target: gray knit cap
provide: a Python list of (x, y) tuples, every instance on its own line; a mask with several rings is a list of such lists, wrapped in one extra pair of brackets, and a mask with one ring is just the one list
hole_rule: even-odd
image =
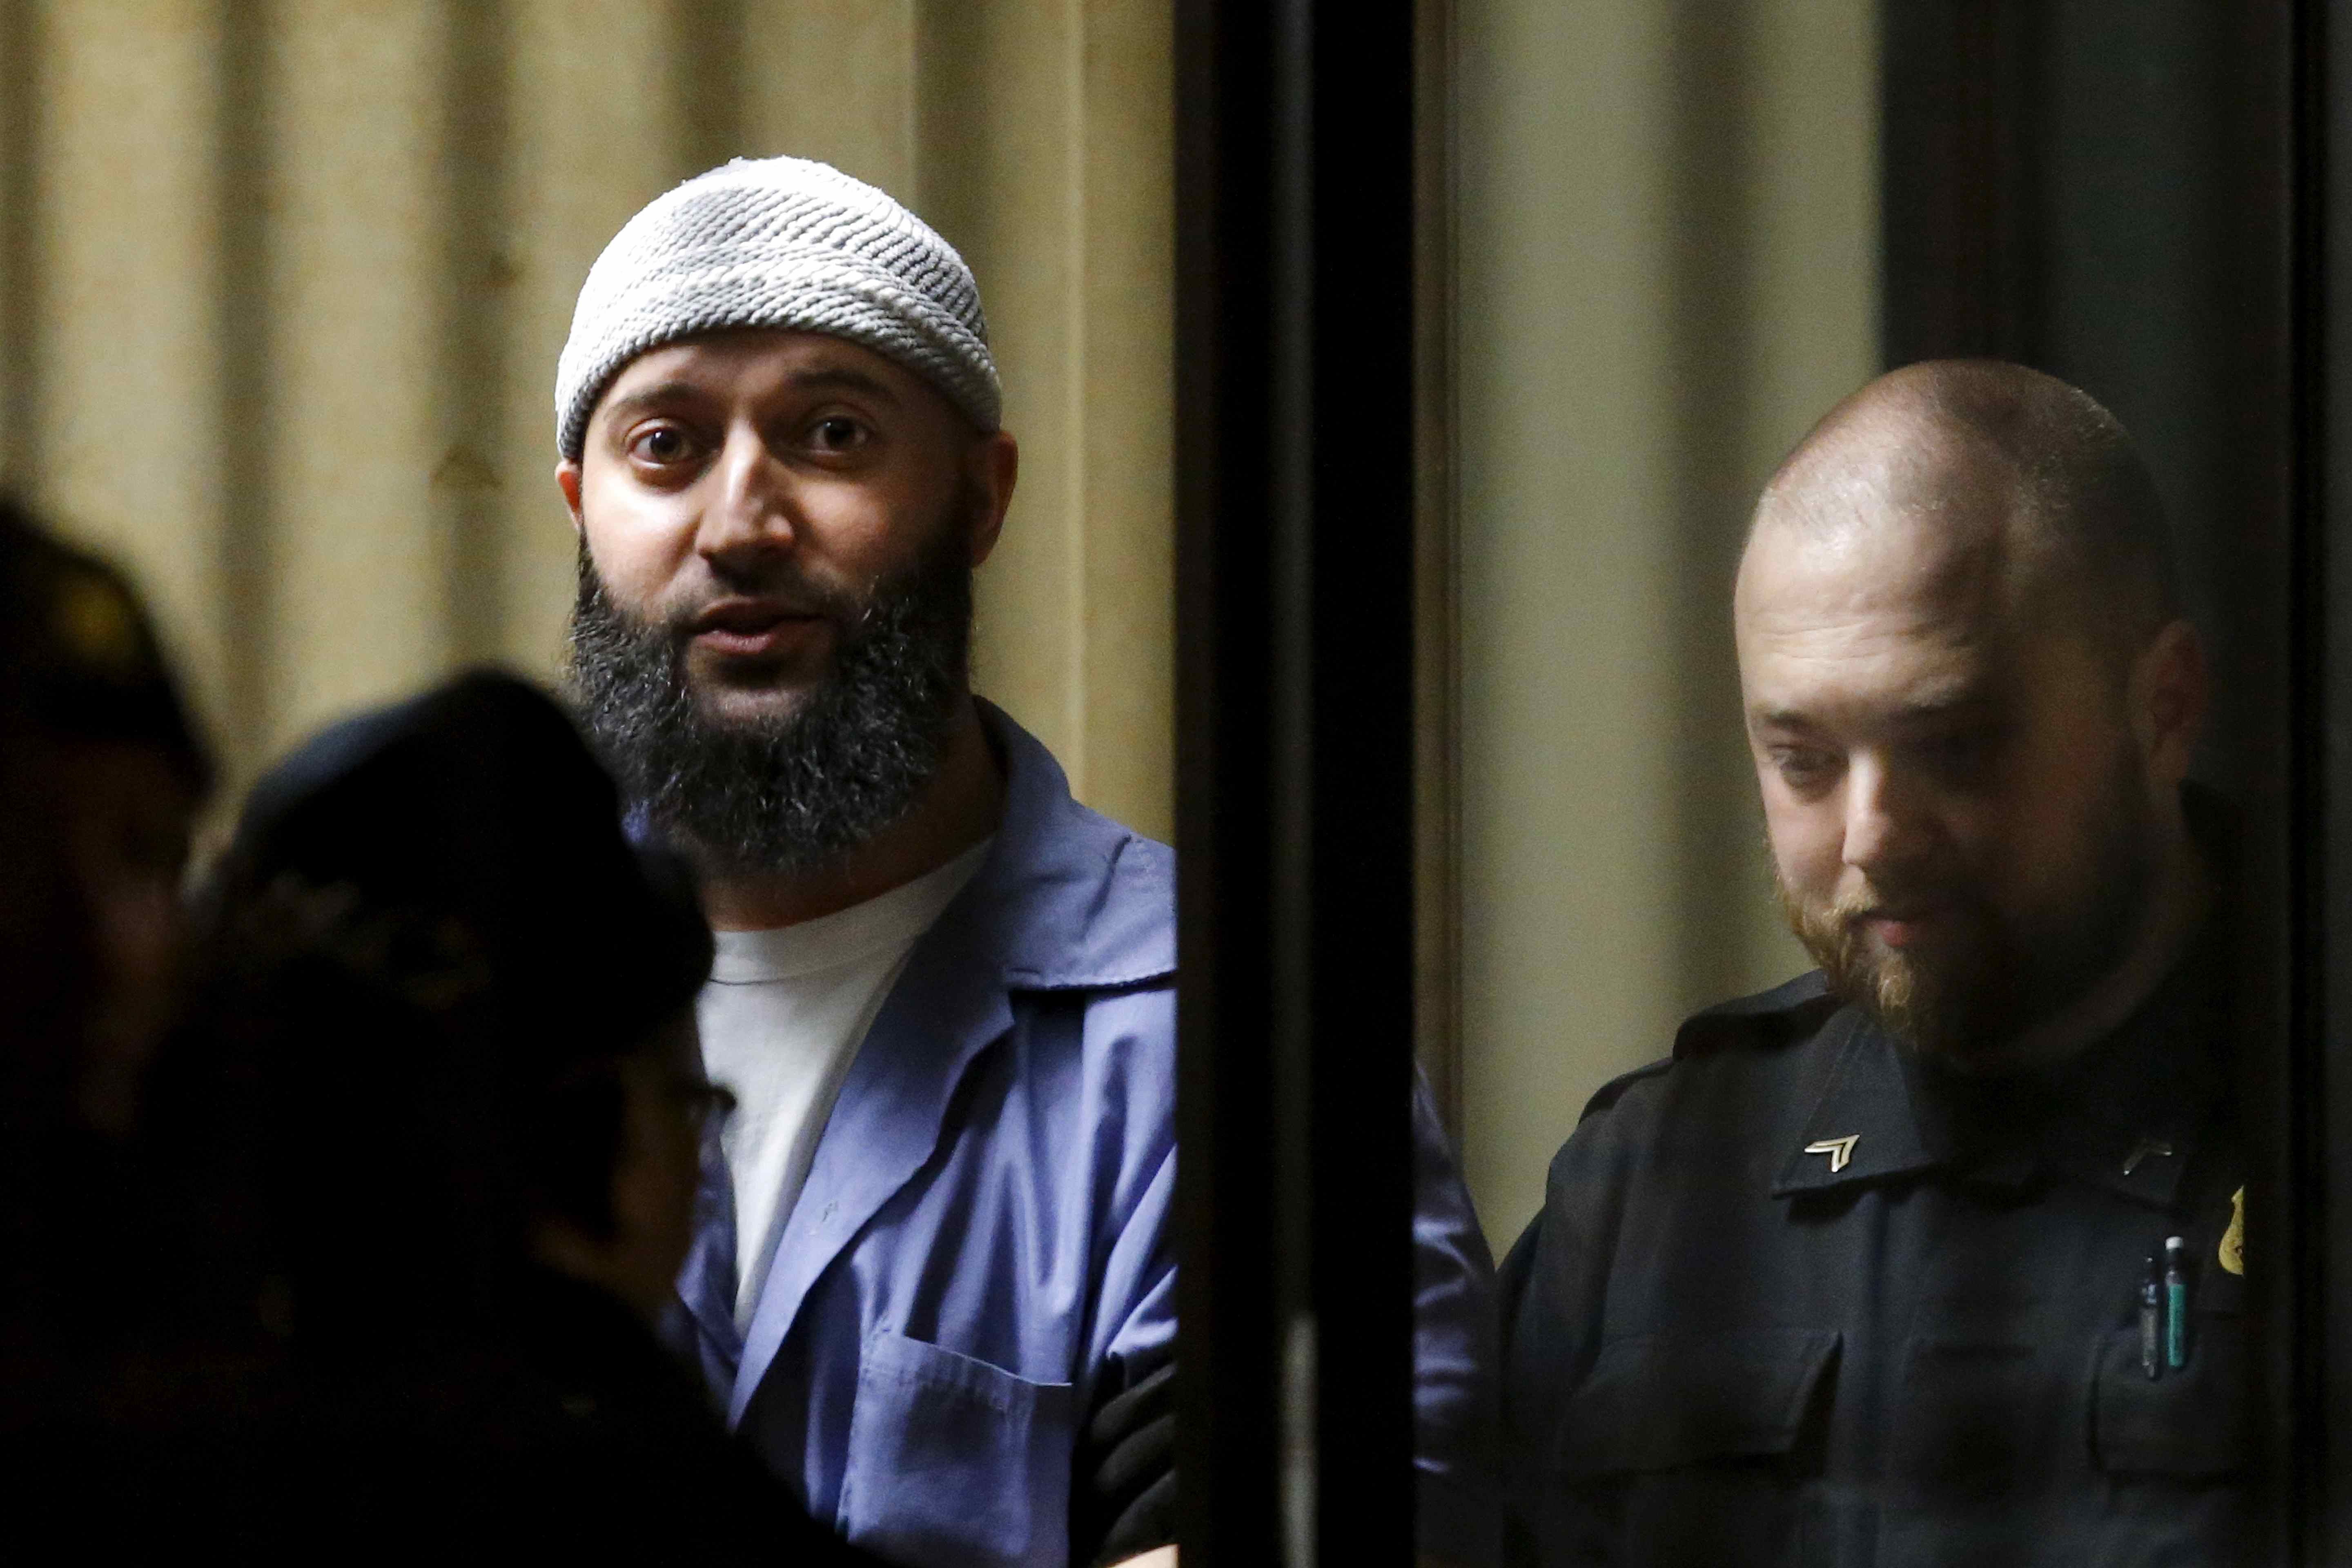
[(630, 361), (658, 345), (697, 333), (740, 326), (803, 330), (836, 336), (870, 349), (928, 380), (982, 430), (994, 430), (1001, 419), (1001, 391), (973, 277), (959, 255), (938, 234), (889, 195), (821, 163), (780, 157), (733, 162), (686, 182), (652, 202), (625, 226), (589, 270), (558, 365), (555, 402), (560, 451), (569, 460), (580, 459), (591, 413), (611, 381)]

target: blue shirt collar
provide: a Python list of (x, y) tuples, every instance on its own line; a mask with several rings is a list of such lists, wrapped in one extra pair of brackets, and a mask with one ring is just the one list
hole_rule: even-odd
[(1006, 772), (1006, 807), (992, 850), (964, 892), (941, 920), (969, 932), (994, 954), (1008, 989), (1026, 990), (1115, 988), (1165, 977), (1176, 969), (1171, 853), (1073, 799), (1065, 773), (1045, 747), (992, 703), (976, 699), (984, 729)]

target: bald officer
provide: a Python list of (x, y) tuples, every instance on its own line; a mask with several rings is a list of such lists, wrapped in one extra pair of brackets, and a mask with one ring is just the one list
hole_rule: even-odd
[(2179, 612), (2152, 483), (2118, 422), (2083, 392), (2008, 363), (1940, 362), (1893, 373), (1839, 405), (1788, 458), (1757, 507), (1734, 607), (1746, 721), (1786, 916), (1820, 968), (1771, 992), (1707, 1010), (1682, 1026), (1671, 1057), (1604, 1087), (1552, 1165), (1546, 1204), (1505, 1267), (1506, 1396), (1520, 1559), (1548, 1563), (1964, 1564), (2221, 1563), (2234, 1556), (2244, 1430), (2241, 1148), (2227, 1098), (2226, 972), (2209, 915), (2228, 865), (2211, 801), (2183, 782), (2207, 700), (2200, 641)]

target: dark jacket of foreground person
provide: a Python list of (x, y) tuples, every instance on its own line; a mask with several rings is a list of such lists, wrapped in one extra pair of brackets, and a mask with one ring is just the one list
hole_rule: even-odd
[(400, 1347), (376, 1361), (312, 1363), (296, 1350), (182, 1350), (140, 1358), (104, 1386), (90, 1425), (52, 1453), (83, 1540), (137, 1548), (206, 1544), (272, 1557), (378, 1549), (500, 1551), (602, 1561), (616, 1551), (687, 1553), (717, 1561), (826, 1563), (867, 1562), (801, 1519), (750, 1456), (719, 1432), (710, 1413), (633, 1316), (601, 1291), (543, 1271), (513, 1281), (508, 1322), (485, 1322), (432, 1347)]
[[(2186, 962), (2125, 1026), (2063, 1069), (2032, 1081), (1969, 1081), (1928, 1067), (1825, 992), (1818, 973), (1696, 1016), (1681, 1029), (1673, 1057), (1604, 1087), (1552, 1165), (1546, 1205), (1504, 1268), (1507, 1422), (1517, 1460), (1521, 1563), (1879, 1566), (2221, 1563), (2240, 1560), (2247, 1434), (2241, 1206), (2245, 1163), (2230, 1105), (2220, 979), (2209, 953)], [(2143, 1365), (2139, 1315), (2147, 1262), (2182, 1237), (2188, 1300), (2184, 1365)]]
[(626, 846), (614, 793), (558, 709), (521, 682), (485, 674), (326, 731), (262, 781), (204, 904), (197, 1005), (151, 1074), (140, 1142), (154, 1252), (142, 1327), (89, 1382), (76, 1415), (14, 1443), (35, 1502), (90, 1546), (222, 1545), (271, 1557), (367, 1549), (620, 1552), (814, 1563), (865, 1562), (813, 1524), (719, 1429), (689, 1379), (656, 1344), (642, 1302), (547, 1243), (559, 1232), (612, 1249), (652, 1235), (656, 1286), (665, 1291), (688, 1228), (703, 1085), (684, 1021), (709, 964), (709, 936), (687, 891)]

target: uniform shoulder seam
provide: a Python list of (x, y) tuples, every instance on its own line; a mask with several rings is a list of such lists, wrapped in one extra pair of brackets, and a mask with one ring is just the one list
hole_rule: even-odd
[(1610, 1110), (1638, 1082), (1665, 1074), (1674, 1065), (1675, 1058), (1663, 1058), (1623, 1073), (1605, 1083), (1591, 1095), (1579, 1119), (1579, 1124)]
[(1677, 1032), (1673, 1053), (1611, 1079), (1591, 1095), (1579, 1119), (1579, 1123), (1612, 1109), (1637, 1083), (1666, 1074), (1677, 1062), (1708, 1051), (1743, 1043), (1764, 1046), (1782, 1045), (1812, 1033), (1842, 1005), (1829, 994), (1824, 976), (1816, 970), (1761, 993), (1720, 1004), (1691, 1016)]
[(1672, 1056), (1678, 1060), (1721, 1049), (1743, 1046), (1769, 1047), (1783, 1046), (1815, 1032), (1843, 1004), (1829, 992), (1825, 976), (1815, 970), (1761, 993), (1717, 1005), (1693, 1016), (1678, 1029)]

